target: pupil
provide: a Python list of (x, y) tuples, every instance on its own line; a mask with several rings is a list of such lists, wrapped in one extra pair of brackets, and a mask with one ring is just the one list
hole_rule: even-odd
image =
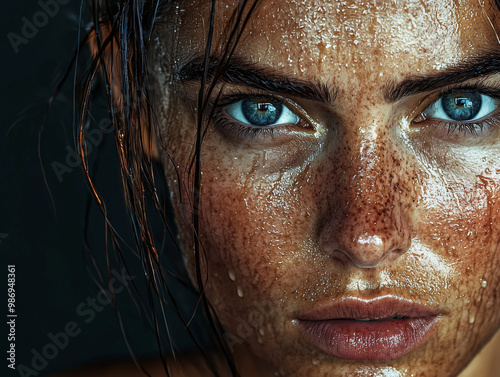
[(474, 118), (480, 111), (482, 102), (481, 95), (477, 93), (452, 93), (447, 95), (442, 98), (442, 105), (445, 112), (451, 119), (459, 121), (470, 120)]
[(466, 98), (455, 98), (455, 104), (460, 107), (464, 107), (468, 108), (472, 107), (472, 101)]
[(260, 100), (250, 100), (246, 99), (242, 101), (242, 112), (248, 122), (249, 123), (256, 126), (268, 126), (274, 124), (280, 117), (282, 112), (283, 106), (280, 102), (267, 99), (264, 101)]

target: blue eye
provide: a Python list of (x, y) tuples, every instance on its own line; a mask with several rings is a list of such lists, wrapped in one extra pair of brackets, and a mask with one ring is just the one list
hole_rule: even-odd
[(480, 119), (495, 111), (498, 107), (498, 100), (486, 95), (481, 94), (474, 92), (455, 92), (445, 95), (425, 109), (422, 114), (424, 115), (426, 119), (443, 119), (443, 120), (460, 122), (467, 121), (475, 121)]
[(296, 115), (281, 102), (270, 98), (264, 99), (246, 99), (233, 103), (226, 107), (227, 114), (239, 122), (248, 125), (259, 127), (264, 127), (288, 124), (299, 124), (300, 118)]

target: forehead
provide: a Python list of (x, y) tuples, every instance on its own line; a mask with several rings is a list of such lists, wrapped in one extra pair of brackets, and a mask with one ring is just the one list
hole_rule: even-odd
[[(494, 2), (478, 0), (425, 0), (393, 1), (373, 0), (364, 1), (300, 0), (260, 0), (251, 15), (235, 51), (235, 55), (244, 57), (254, 62), (281, 68), (290, 75), (311, 76), (329, 74), (336, 75), (340, 72), (351, 74), (368, 73), (374, 76), (390, 73), (403, 76), (411, 74), (435, 72), (454, 65), (465, 58), (475, 56), (499, 46), (495, 29), (499, 12)], [(210, 11), (209, 1), (182, 2), (178, 3), (177, 22), (179, 35), (177, 55), (180, 61), (204, 52)], [(216, 49), (224, 47), (238, 1), (218, 1), (216, 8), (214, 45)]]

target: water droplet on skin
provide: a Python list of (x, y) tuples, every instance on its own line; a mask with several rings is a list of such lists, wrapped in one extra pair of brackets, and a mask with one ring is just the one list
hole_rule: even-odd
[(321, 361), (317, 359), (313, 359), (312, 362), (313, 365), (318, 365), (320, 362)]
[(236, 280), (236, 276), (234, 271), (230, 270), (228, 273), (229, 277), (231, 281), (235, 281)]
[(469, 322), (470, 324), (474, 324), (475, 320), (475, 316), (473, 315), (472, 314), (469, 318)]
[(243, 296), (244, 298), (244, 293), (242, 288), (240, 287), (242, 286), (238, 286), (237, 288), (237, 292), (238, 296), (242, 298)]
[(482, 280), (481, 285), (484, 289), (485, 288), (487, 287), (487, 281), (486, 280)]

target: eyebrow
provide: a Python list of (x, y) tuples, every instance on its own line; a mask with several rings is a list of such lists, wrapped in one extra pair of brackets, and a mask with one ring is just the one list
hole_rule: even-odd
[(399, 83), (391, 82), (384, 91), (384, 97), (389, 102), (395, 102), (406, 97), (416, 94), (436, 90), (451, 85), (462, 83), (472, 79), (477, 79), (500, 72), (500, 53), (495, 52), (491, 52), (466, 59), (443, 71), (423, 76), (408, 77)]
[[(219, 81), (234, 84), (244, 85), (271, 92), (326, 103), (331, 103), (335, 100), (336, 93), (323, 83), (297, 79), (290, 79), (290, 75), (279, 73), (271, 66), (259, 66), (255, 63), (236, 57), (232, 57), (226, 66), (220, 73)], [(203, 58), (199, 57), (192, 60), (180, 68), (177, 73), (177, 79), (185, 82), (202, 80), (204, 73), (204, 69)], [(208, 78), (212, 79), (217, 73), (220, 62), (218, 57), (213, 56), (209, 58), (208, 71), (207, 70)]]
[[(277, 72), (272, 66), (260, 66), (256, 63), (234, 56), (220, 73), (219, 81), (239, 85), (244, 85), (271, 92), (331, 104), (335, 99), (338, 90), (324, 83), (298, 79), (291, 79), (289, 75)], [(442, 71), (427, 75), (407, 77), (402, 82), (390, 81), (384, 90), (383, 94), (386, 101), (392, 103), (412, 95), (435, 90), (451, 85), (462, 83), (472, 79), (476, 79), (500, 72), (500, 52), (491, 51), (487, 53), (468, 58)], [(204, 73), (203, 57), (197, 57), (183, 65), (177, 72), (177, 78), (185, 82), (202, 80)], [(207, 73), (209, 79), (216, 77), (220, 59), (215, 56), (210, 56)]]

